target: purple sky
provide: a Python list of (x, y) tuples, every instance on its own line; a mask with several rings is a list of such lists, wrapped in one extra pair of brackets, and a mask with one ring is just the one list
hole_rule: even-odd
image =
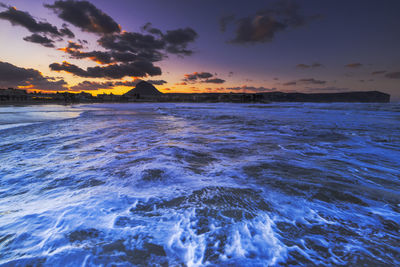
[(139, 79), (152, 81), (162, 92), (248, 92), (271, 91), (327, 92), (374, 90), (390, 93), (394, 101), (400, 100), (400, 34), (400, 2), (395, 0), (381, 1), (234, 1), (210, 1), (157, 0), (135, 1), (129, 0), (69, 1), (16, 1), (3, 1), (0, 10), (1, 41), (0, 46), (0, 87), (14, 87), (52, 91), (61, 90), (124, 93), (134, 86)]

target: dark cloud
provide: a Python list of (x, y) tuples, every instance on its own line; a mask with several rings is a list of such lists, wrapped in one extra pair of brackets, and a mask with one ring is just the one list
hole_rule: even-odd
[(116, 63), (121, 62), (126, 63), (134, 61), (140, 59), (139, 57), (134, 54), (129, 52), (95, 51), (83, 52), (79, 50), (79, 47), (82, 47), (82, 45), (73, 42), (69, 42), (68, 46), (64, 48), (60, 48), (59, 50), (63, 51), (70, 55), (73, 59), (83, 59), (87, 58), (100, 64), (105, 64)]
[(62, 19), (78, 27), (82, 30), (87, 32), (91, 32), (101, 34), (107, 34), (120, 32), (120, 27), (110, 16), (106, 14), (96, 7), (91, 3), (87, 1), (80, 1), (69, 0), (65, 1), (55, 1), (53, 5), (45, 4), (45, 7), (51, 9)]
[(52, 5), (44, 5), (55, 11), (59, 17), (85, 31), (102, 34), (97, 43), (105, 50), (97, 51), (82, 51), (84, 42), (79, 40), (80, 44), (70, 42), (67, 47), (59, 49), (69, 54), (71, 58), (78, 59), (89, 59), (103, 65), (107, 64), (109, 66), (102, 66), (90, 67), (85, 70), (77, 66), (65, 62), (61, 64), (55, 63), (50, 65), (51, 69), (57, 71), (65, 71), (81, 77), (102, 77), (111, 78), (129, 76), (143, 77), (148, 75), (152, 76), (161, 74), (161, 69), (153, 65), (153, 62), (160, 61), (165, 58), (168, 53), (180, 55), (190, 55), (194, 52), (188, 49), (188, 45), (197, 38), (197, 34), (192, 28), (185, 28), (166, 31), (164, 34), (161, 30), (154, 28), (149, 22), (141, 29), (147, 33), (144, 33), (120, 31), (118, 24), (109, 16), (97, 8), (91, 3), (87, 1), (80, 1), (69, 0), (65, 1), (57, 1)]
[(163, 85), (167, 83), (165, 80), (147, 80), (146, 82), (150, 83), (154, 85)]
[(302, 69), (306, 68), (310, 68), (310, 66), (306, 64), (297, 64), (296, 67), (299, 68), (304, 68)]
[(149, 22), (145, 24), (142, 28), (142, 30), (152, 34), (155, 35), (163, 36), (161, 35), (163, 35), (162, 31), (158, 29), (153, 27), (152, 25), (153, 24)]
[(70, 38), (74, 38), (75, 36), (73, 32), (68, 28), (66, 24), (63, 24), (63, 28), (60, 29), (60, 32), (61, 34)]
[[(71, 38), (75, 36), (72, 31), (68, 28), (66, 24), (63, 24), (61, 30), (47, 22), (38, 21), (31, 15), (27, 12), (22, 11), (18, 10), (14, 7), (8, 6), (4, 4), (0, 6), (8, 9), (0, 13), (0, 19), (2, 19), (10, 21), (12, 25), (18, 25), (23, 27), (33, 33), (32, 35), (22, 38), (26, 41), (34, 43), (37, 43), (49, 48), (55, 48), (55, 42), (54, 37), (58, 41), (62, 40), (62, 37), (65, 36)], [(50, 35), (53, 39), (49, 38)]]
[(64, 71), (80, 77), (101, 78), (119, 79), (128, 76), (141, 77), (150, 76), (161, 75), (161, 68), (154, 66), (151, 62), (143, 61), (137, 61), (124, 64), (115, 64), (102, 67), (98, 66), (93, 67), (89, 67), (85, 70), (77, 66), (64, 61), (62, 64), (54, 63), (49, 65), (50, 69), (54, 71)]
[(325, 84), (326, 82), (327, 81), (317, 80), (313, 78), (304, 78), (306, 79), (301, 79), (294, 81), (287, 82), (282, 84), (285, 86), (290, 86), (300, 84)]
[(77, 51), (79, 53), (73, 54), (72, 54), (74, 58), (80, 59), (85, 58), (89, 58), (92, 60), (101, 64), (108, 64), (112, 62), (113, 62), (112, 57), (108, 52), (98, 51), (83, 52)]
[(310, 66), (313, 68), (321, 67), (324, 66), (320, 63), (314, 63)]
[(103, 64), (108, 64), (113, 62), (111, 54), (109, 52), (99, 51), (82, 52), (78, 49), (70, 48), (70, 46), (74, 46), (73, 47), (77, 45), (76, 43), (69, 43), (68, 47), (59, 49), (67, 53), (71, 56), (71, 58), (77, 59), (81, 59), (88, 58), (98, 63)]
[(42, 45), (46, 47), (52, 48), (55, 47), (54, 42), (54, 41), (46, 37), (35, 33), (30, 36), (24, 37), (23, 40), (34, 43), (37, 43)]
[(68, 48), (73, 49), (82, 49), (83, 47), (83, 46), (80, 42), (79, 44), (75, 42), (71, 41), (68, 41)]
[(184, 77), (185, 75), (184, 81), (195, 81), (201, 79), (205, 79), (213, 77), (213, 74), (212, 74), (208, 72), (195, 72), (191, 74), (185, 74)]
[(236, 37), (229, 42), (233, 43), (244, 44), (248, 43), (267, 42), (272, 41), (272, 40), (277, 32), (285, 30), (288, 26), (283, 23), (275, 20), (274, 18), (267, 15), (257, 15), (253, 17), (242, 18), (237, 22)]
[(212, 73), (208, 72), (195, 72), (193, 73), (183, 75), (186, 77), (182, 80), (186, 83), (186, 82), (190, 83), (194, 83), (198, 82), (203, 83), (210, 83), (221, 84), (225, 82), (225, 80), (215, 77)]
[(52, 91), (62, 90), (66, 90), (67, 83), (61, 79), (56, 79), (51, 77), (47, 77), (43, 76), (40, 72), (34, 69), (28, 68), (21, 68), (6, 62), (0, 62), (0, 86), (7, 87), (20, 87), (22, 86), (31, 89), (51, 90)]
[(375, 71), (371, 73), (373, 75), (377, 75), (386, 73), (388, 71)]
[(188, 76), (191, 77), (195, 77), (195, 79), (204, 79), (213, 77), (213, 74), (212, 74), (208, 72), (202, 72), (198, 73), (196, 72)]
[(39, 79), (35, 81), (32, 81), (27, 85), (31, 87), (30, 89), (36, 89), (48, 91), (64, 91), (68, 90), (67, 83), (62, 79), (56, 80), (50, 77), (43, 77), (43, 79)]
[[(68, 47), (59, 49), (69, 54), (71, 58), (80, 59), (87, 58), (101, 64), (114, 64), (106, 67), (98, 67), (90, 68), (86, 71), (74, 67), (71, 72), (70, 65), (58, 64), (54, 62), (52, 70), (64, 70), (78, 76), (87, 77), (115, 77), (117, 70), (129, 77), (128, 73), (137, 73), (131, 76), (143, 77), (147, 75), (152, 76), (162, 74), (159, 67), (154, 66), (152, 62), (160, 61), (165, 57), (164, 52), (189, 55), (187, 54), (191, 54), (187, 48), (188, 43), (193, 41), (197, 35), (193, 30), (188, 29), (180, 29), (173, 31), (167, 31), (167, 35), (157, 36), (132, 32), (124, 32), (110, 35), (104, 35), (97, 41), (107, 51), (91, 51), (87, 52), (81, 51), (78, 45), (69, 43)], [(141, 66), (144, 70), (137, 69), (137, 66)], [(170, 51), (173, 47), (179, 50)], [(114, 63), (124, 63), (119, 65)]]
[(297, 64), (296, 67), (299, 68), (304, 69), (313, 68), (322, 67), (323, 65), (319, 63), (314, 63), (310, 65), (306, 64)]
[(352, 68), (358, 68), (364, 65), (362, 64), (357, 62), (355, 63), (350, 63), (345, 65), (345, 67)]
[(83, 81), (76, 85), (69, 88), (70, 90), (75, 91), (89, 91), (101, 89), (112, 89), (114, 85), (112, 82), (97, 82), (87, 81)]
[[(295, 1), (279, 1), (271, 8), (258, 11), (255, 15), (241, 18), (235, 21), (236, 27), (235, 31), (236, 35), (230, 42), (240, 44), (252, 44), (256, 43), (269, 42), (273, 40), (276, 33), (283, 31), (289, 28), (294, 28), (306, 25), (309, 21), (318, 17), (319, 16), (305, 16), (299, 13), (300, 7)], [(222, 30), (225, 30), (227, 25), (232, 19), (221, 19), (220, 25)]]
[[(113, 52), (116, 58), (126, 58), (127, 56), (131, 58), (131, 60), (137, 60), (154, 62), (162, 60), (165, 57), (162, 51), (165, 47), (165, 42), (162, 40), (152, 35), (138, 33), (128, 32), (124, 32), (120, 34), (108, 35), (104, 36), (97, 41), (103, 47)], [(124, 59), (123, 62), (127, 62)]]
[(313, 78), (309, 78), (307, 79), (299, 79), (298, 82), (306, 84), (325, 84), (326, 82), (327, 81), (317, 80)]
[(400, 79), (400, 72), (390, 72), (392, 73), (388, 73), (384, 76), (391, 79)]
[(120, 86), (133, 87), (137, 85), (140, 81), (144, 81), (140, 79), (136, 79), (133, 81), (122, 81), (114, 82), (115, 87), (116, 86)]
[(138, 56), (132, 53), (128, 52), (111, 52), (111, 57), (114, 62), (129, 62), (134, 61), (141, 58), (142, 59), (146, 60), (146, 58), (141, 55), (141, 57)]
[(229, 87), (225, 89), (228, 90), (237, 91), (242, 90), (254, 92), (262, 92), (275, 91), (276, 89), (277, 88), (273, 88), (257, 87), (244, 85), (240, 87)]
[(88, 77), (86, 71), (77, 66), (64, 61), (62, 64), (54, 63), (50, 64), (49, 67), (51, 70), (56, 71), (64, 71), (73, 74), (77, 76), (86, 77)]
[(124, 32), (120, 34), (106, 35), (99, 39), (98, 43), (106, 49), (122, 52), (131, 52), (140, 57), (145, 58), (150, 61), (159, 61), (163, 59), (163, 51), (173, 54), (184, 55), (190, 55), (194, 52), (187, 48), (190, 42), (194, 42), (198, 35), (193, 29), (189, 28), (173, 30), (167, 31), (164, 35), (160, 30), (153, 28), (149, 29), (146, 23), (144, 27), (153, 34), (145, 34), (133, 32)]
[(14, 7), (3, 5), (1, 6), (8, 9), (0, 13), (0, 19), (7, 20), (13, 25), (18, 25), (23, 27), (33, 33), (37, 33), (50, 34), (56, 36), (68, 36), (73, 33), (66, 28), (65, 27), (59, 31), (56, 26), (54, 26), (47, 22), (42, 22), (35, 19), (27, 12), (22, 11), (18, 10)]
[(107, 49), (112, 51), (125, 52), (130, 52), (154, 62), (155, 61), (159, 61), (162, 59), (162, 55), (160, 51), (165, 48), (165, 42), (161, 39), (157, 38), (153, 35), (137, 33), (133, 32), (122, 32), (124, 33), (114, 35), (110, 35), (104, 36), (97, 41), (103, 47)]
[(2, 84), (7, 83), (12, 86), (17, 85), (25, 84), (26, 81), (40, 78), (42, 76), (39, 71), (32, 69), (27, 69), (18, 67), (9, 63), (0, 61), (0, 81)]
[(214, 78), (212, 79), (208, 79), (201, 82), (206, 83), (210, 83), (221, 84), (225, 82), (225, 80), (218, 78)]
[(198, 35), (193, 29), (189, 28), (184, 28), (186, 29), (180, 29), (168, 31), (166, 33), (163, 37), (163, 39), (166, 43), (166, 51), (173, 54), (184, 55), (190, 55), (194, 52), (192, 50), (188, 50), (187, 47), (190, 42), (194, 42)]

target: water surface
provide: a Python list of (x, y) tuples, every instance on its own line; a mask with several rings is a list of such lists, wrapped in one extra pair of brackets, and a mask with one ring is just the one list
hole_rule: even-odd
[(112, 104), (81, 106), (0, 107), (0, 264), (11, 265), (79, 266), (174, 265), (292, 266), (299, 265), (400, 265), (400, 104), (270, 104), (266, 105), (238, 104), (155, 104)]

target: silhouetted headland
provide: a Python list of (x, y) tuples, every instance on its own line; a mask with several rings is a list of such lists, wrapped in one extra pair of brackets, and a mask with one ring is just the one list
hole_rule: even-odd
[(136, 99), (140, 99), (140, 97), (151, 98), (155, 98), (159, 97), (163, 95), (163, 93), (159, 91), (151, 84), (147, 82), (143, 81), (141, 81), (131, 90), (124, 94), (124, 97)]
[(25, 90), (15, 89), (11, 88), (5, 89), (0, 89), (0, 104), (33, 104), (38, 103), (42, 104), (49, 103), (58, 104), (81, 103), (123, 102), (206, 102), (210, 103), (221, 102), (248, 103), (290, 102), (318, 102), (322, 103), (339, 102), (378, 103), (386, 103), (390, 102), (390, 95), (386, 93), (375, 91), (342, 92), (340, 93), (295, 93), (273, 92), (246, 93), (163, 93), (159, 91), (150, 83), (143, 81), (135, 85), (137, 86), (123, 95), (105, 94), (106, 93), (95, 96), (87, 92), (75, 93), (64, 92), (50, 93), (29, 93)]

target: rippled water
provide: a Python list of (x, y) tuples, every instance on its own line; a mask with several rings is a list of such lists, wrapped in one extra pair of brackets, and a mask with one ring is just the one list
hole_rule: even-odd
[(0, 107), (0, 264), (11, 265), (79, 266), (90, 265), (116, 266), (137, 265), (244, 265), (251, 266), (284, 265), (400, 265), (400, 104), (269, 104), (265, 105), (233, 104), (158, 104), (118, 104), (66, 107), (60, 106)]

